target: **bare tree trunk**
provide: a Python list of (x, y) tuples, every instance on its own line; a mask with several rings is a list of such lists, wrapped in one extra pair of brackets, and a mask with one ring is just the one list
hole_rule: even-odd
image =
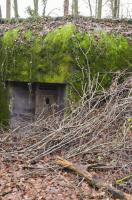
[(0, 18), (2, 18), (2, 13), (1, 4), (0, 7)]
[(46, 9), (47, 3), (48, 0), (43, 0), (43, 17), (44, 17), (46, 13)]
[(117, 18), (119, 18), (120, 14), (120, 0), (118, 0), (118, 7)]
[(64, 0), (64, 16), (68, 16), (69, 12), (69, 0)]
[(6, 0), (6, 18), (9, 19), (11, 18), (11, 0)]
[(91, 1), (89, 0), (88, 1), (90, 13), (91, 18), (92, 16), (92, 10)]
[(19, 17), (18, 10), (18, 4), (17, 0), (14, 0), (14, 10), (15, 18), (18, 18)]
[(119, 18), (120, 8), (120, 0), (111, 0), (112, 7), (111, 5), (112, 9), (112, 17), (115, 18)]
[(72, 0), (72, 13), (73, 17), (77, 17), (78, 15), (78, 0)]
[(95, 11), (95, 18), (97, 18), (97, 14), (98, 12), (97, 13), (98, 7), (98, 0), (96, 0)]
[(117, 16), (117, 10), (118, 6), (117, 3), (118, 5), (118, 0), (114, 0), (113, 15), (113, 18), (116, 18)]
[(101, 19), (102, 13), (102, 0), (98, 0), (97, 5), (97, 18), (100, 19)]
[(40, 0), (34, 0), (34, 12), (35, 16), (38, 16), (38, 1)]
[(112, 19), (113, 18), (114, 12), (113, 13), (114, 9), (114, 4), (113, 6), (114, 0), (110, 0), (110, 7), (112, 15)]

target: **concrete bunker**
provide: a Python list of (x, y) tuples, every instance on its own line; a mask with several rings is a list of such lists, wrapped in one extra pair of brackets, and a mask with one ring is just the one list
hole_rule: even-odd
[(8, 86), (10, 96), (9, 101), (10, 101), (9, 105), (10, 115), (10, 125), (13, 129), (14, 128), (20, 125), (21, 126), (25, 125), (32, 122), (40, 116), (46, 117), (54, 113), (63, 109), (64, 107), (64, 100), (66, 84), (46, 83), (42, 83), (36, 82), (32, 83), (24, 82), (12, 81), (8, 81), (7, 84), (7, 88)]

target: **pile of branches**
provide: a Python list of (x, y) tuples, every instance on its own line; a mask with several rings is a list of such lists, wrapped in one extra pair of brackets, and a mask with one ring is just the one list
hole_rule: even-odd
[[(125, 176), (130, 174), (132, 170), (132, 123), (132, 77), (128, 77), (124, 82), (120, 83), (116, 79), (108, 90), (101, 93), (97, 93), (96, 88), (91, 86), (91, 90), (90, 95), (85, 94), (77, 106), (70, 112), (59, 112), (45, 118), (42, 114), (34, 123), (22, 128), (20, 133), (18, 135), (18, 129), (14, 131), (10, 131), (9, 136), (6, 136), (12, 145), (12, 149), (9, 150), (13, 153), (19, 153), (25, 158), (33, 162), (53, 153), (58, 154), (61, 152), (66, 159), (80, 156), (84, 163), (91, 161), (108, 164), (114, 169)], [(5, 151), (5, 146), (3, 142), (2, 151)]]
[(131, 76), (128, 80), (120, 84), (112, 85), (109, 90), (97, 95), (95, 91), (91, 94), (90, 98), (87, 99), (87, 95), (81, 99), (80, 103), (73, 110), (70, 114), (65, 114), (61, 112), (56, 113), (53, 115), (46, 118), (40, 115), (36, 122), (28, 126), (31, 128), (23, 127), (22, 134), (21, 143), (25, 144), (26, 143), (29, 145), (20, 151), (24, 152), (25, 156), (30, 156), (33, 161), (47, 155), (58, 151), (59, 150), (63, 150), (66, 158), (74, 157), (78, 155), (93, 154), (99, 155), (105, 157), (114, 153), (117, 157), (114, 158), (118, 160), (120, 153), (122, 154), (122, 157), (125, 155), (128, 162), (132, 153), (132, 141), (130, 136), (131, 134), (132, 103), (132, 81)]

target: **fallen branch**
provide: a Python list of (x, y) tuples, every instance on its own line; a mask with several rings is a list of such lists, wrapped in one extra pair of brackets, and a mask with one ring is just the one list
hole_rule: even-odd
[(18, 130), (19, 130), (20, 126), (19, 126), (13, 130), (2, 140), (0, 140), (0, 143), (5, 143), (10, 137), (10, 136)]
[(116, 184), (122, 184), (124, 182), (130, 180), (128, 179), (132, 179), (132, 174), (129, 175), (121, 179), (116, 181)]
[(115, 188), (107, 184), (97, 180), (98, 179), (93, 178), (91, 174), (85, 170), (81, 169), (80, 168), (76, 166), (72, 163), (60, 157), (57, 157), (57, 159), (56, 163), (61, 166), (61, 167), (66, 168), (73, 171), (74, 173), (78, 174), (83, 177), (84, 177), (86, 181), (87, 181), (89, 185), (98, 189), (104, 188), (103, 189), (110, 194), (113, 199), (128, 200), (132, 200), (131, 196), (118, 190)]
[(12, 193), (12, 188), (11, 190), (0, 193), (0, 197), (3, 197), (11, 193)]
[(87, 170), (93, 169), (98, 170), (105, 171), (110, 170), (113, 169), (111, 170), (121, 168), (120, 166), (111, 166), (103, 164), (97, 163), (95, 164), (93, 164), (87, 165)]

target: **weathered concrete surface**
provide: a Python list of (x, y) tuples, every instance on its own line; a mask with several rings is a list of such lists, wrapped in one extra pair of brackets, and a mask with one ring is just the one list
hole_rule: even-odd
[(11, 98), (10, 101), (11, 108), (10, 111), (11, 112), (10, 119), (10, 123), (11, 127), (16, 127), (20, 125), (24, 125), (28, 123), (26, 122), (32, 122), (34, 118), (35, 108), (35, 99), (34, 92), (30, 93), (27, 85), (12, 85), (10, 91)]
[(64, 84), (54, 84), (36, 83), (32, 83), (32, 85), (28, 85), (28, 83), (20, 82), (15, 82), (11, 81), (13, 82), (8, 82), (8, 87), (10, 91), (10, 124), (12, 128), (16, 128), (18, 126), (25, 126), (30, 123), (37, 119), (40, 116), (46, 117), (51, 114), (54, 114), (56, 111), (61, 110), (64, 108), (64, 103), (65, 89), (66, 85)]

